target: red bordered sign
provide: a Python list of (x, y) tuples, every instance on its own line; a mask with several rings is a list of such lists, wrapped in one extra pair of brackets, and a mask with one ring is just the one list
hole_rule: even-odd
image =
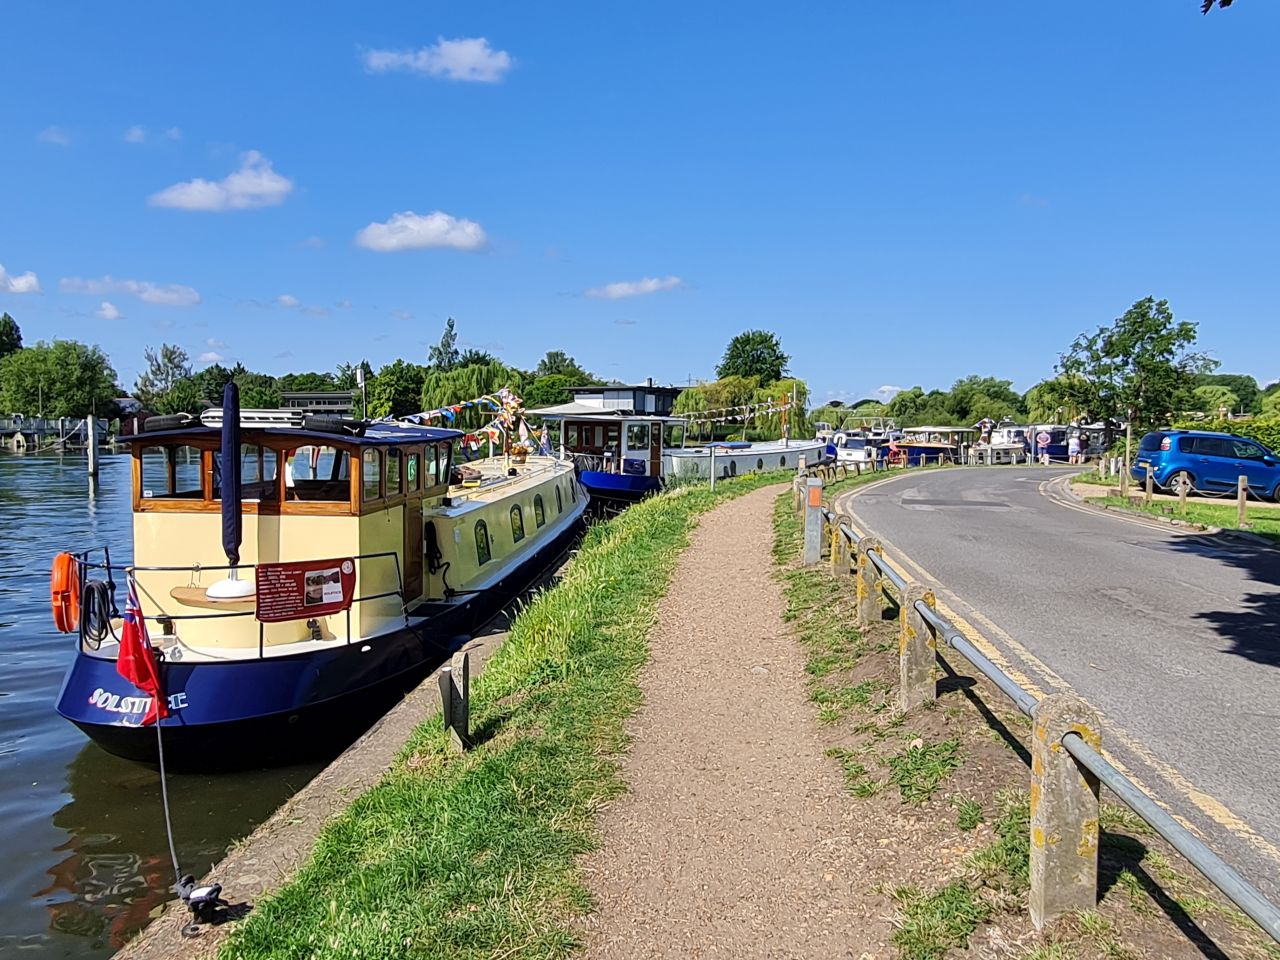
[(325, 616), (347, 610), (351, 606), (354, 595), (356, 577), (353, 558), (340, 558), (297, 562), (259, 564), (256, 568), (256, 618), (262, 622), (276, 622)]

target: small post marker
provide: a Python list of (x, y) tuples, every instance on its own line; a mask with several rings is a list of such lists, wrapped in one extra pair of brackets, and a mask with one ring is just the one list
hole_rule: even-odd
[(1178, 493), (1179, 503), (1178, 510), (1179, 514), (1185, 516), (1187, 511), (1187, 501), (1189, 490), (1191, 485), (1189, 480), (1180, 484)]
[(1146, 473), (1143, 502), (1144, 506), (1150, 506), (1153, 500), (1154, 486), (1153, 470), (1151, 466), (1147, 464)]
[(834, 522), (831, 526), (831, 539), (830, 560), (831, 572), (835, 574), (848, 573), (850, 568), (849, 544), (841, 529), (841, 524), (845, 519), (842, 515), (837, 515)]
[(857, 616), (860, 625), (864, 630), (880, 620), (883, 608), (880, 596), (880, 572), (870, 558), (870, 553), (880, 554), (882, 549), (878, 540), (870, 537), (864, 537), (857, 543), (856, 554), (856, 584)]
[(1237, 527), (1245, 527), (1247, 520), (1248, 477), (1244, 475), (1239, 475), (1237, 486)]
[(823, 516), (822, 503), (822, 493), (823, 483), (821, 477), (807, 477), (805, 483), (805, 488), (803, 562), (804, 566), (813, 566), (821, 562)]
[(923, 703), (936, 699), (936, 640), (932, 627), (914, 606), (921, 600), (931, 609), (935, 604), (934, 594), (918, 583), (910, 583), (902, 593), (902, 601), (899, 609), (900, 629), (899, 651), (900, 657), (900, 680), (899, 703), (901, 710), (906, 712)]
[(455, 655), (450, 665), (442, 667), (439, 674), (439, 684), (443, 722), (450, 733), (451, 744), (456, 751), (463, 752), (471, 747), (469, 728), (469, 653), (464, 651)]
[(1068, 732), (1074, 732), (1095, 749), (1100, 749), (1099, 719), (1095, 709), (1074, 694), (1053, 694), (1039, 701), (1033, 710), (1032, 777), (1030, 796), (1030, 907), (1033, 924), (1039, 928), (1061, 916), (1096, 907), (1099, 834), (1099, 782), (1094, 775), (1077, 764), (1060, 742)]

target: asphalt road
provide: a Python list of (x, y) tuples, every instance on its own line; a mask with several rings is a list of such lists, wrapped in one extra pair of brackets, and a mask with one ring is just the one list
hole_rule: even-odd
[[(1060, 469), (1030, 468), (973, 468), (911, 474), (843, 496), (838, 505), (884, 541), (890, 557), (914, 562), (913, 574), (935, 585), (941, 598), (1045, 692), (1071, 688), (1104, 715), (1104, 746), (1149, 792), (1201, 833), (1210, 846), (1276, 901), (1280, 889), (1280, 551), (1223, 537), (1179, 533), (1172, 527), (1129, 521), (1074, 505), (1047, 481), (1064, 474)], [(954, 653), (949, 659), (962, 671), (968, 666)]]

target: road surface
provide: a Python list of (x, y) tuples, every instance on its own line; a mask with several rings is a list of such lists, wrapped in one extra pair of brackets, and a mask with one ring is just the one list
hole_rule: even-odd
[(1071, 689), (1092, 703), (1104, 717), (1104, 747), (1153, 795), (1202, 834), (1211, 847), (1276, 901), (1280, 890), (1280, 550), (1096, 512), (1072, 502), (1062, 489), (1066, 473), (1050, 468), (1020, 468), (972, 468), (909, 474), (840, 497), (838, 507), (884, 541), (889, 556), (938, 590), (940, 600), (986, 638), (1043, 693)]

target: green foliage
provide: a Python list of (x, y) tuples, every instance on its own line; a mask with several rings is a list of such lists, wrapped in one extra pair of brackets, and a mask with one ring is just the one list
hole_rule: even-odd
[(979, 898), (976, 890), (963, 880), (956, 880), (928, 895), (913, 887), (900, 888), (893, 894), (901, 906), (901, 924), (892, 938), (902, 960), (941, 960), (951, 948), (964, 948), (976, 928), (990, 916), (991, 907)]
[(1242, 374), (1205, 374), (1197, 375), (1195, 379), (1197, 386), (1221, 386), (1232, 392), (1238, 399), (1239, 409), (1233, 409), (1232, 412), (1261, 413), (1263, 393), (1254, 377)]
[[(420, 393), (420, 404), (415, 410), (435, 409), (494, 393), (505, 387), (520, 393), (523, 387), (523, 374), (495, 360), (490, 363), (456, 368), (451, 370), (429, 370), (425, 373)], [(448, 426), (465, 430), (480, 427), (492, 420), (495, 415), (494, 411), (478, 408), (462, 410)]]
[(566, 403), (572, 400), (572, 395), (569, 391), (568, 387), (580, 385), (576, 377), (564, 374), (551, 374), (538, 377), (529, 384), (523, 397), (527, 408), (533, 409)]
[(1028, 390), (1024, 398), (1024, 407), (1027, 412), (1029, 420), (1034, 423), (1066, 423), (1077, 420), (1082, 416), (1077, 404), (1077, 398), (1081, 390), (1080, 385), (1072, 383), (1072, 378), (1062, 375), (1057, 377), (1042, 381)]
[(1264, 418), (1280, 418), (1280, 392), (1276, 392), (1266, 395), (1261, 404), (1261, 413)]
[(579, 365), (573, 357), (561, 350), (548, 351), (539, 362), (534, 371), (534, 378), (539, 379), (552, 376), (563, 376), (572, 381), (566, 386), (582, 386), (589, 385), (595, 382), (596, 378)]
[(474, 348), (468, 348), (461, 352), (457, 366), (461, 367), (477, 365), (485, 365), (490, 363), (499, 362), (499, 358), (485, 350)]
[(1193, 408), (1208, 415), (1217, 416), (1221, 410), (1229, 413), (1236, 412), (1241, 402), (1237, 395), (1225, 386), (1215, 384), (1198, 386), (1193, 389), (1194, 403)]
[(20, 329), (17, 323), (11, 315), (6, 312), (0, 315), (0, 360), (22, 348), (22, 338)]
[(51, 343), (42, 342), (16, 351), (0, 359), (0, 408), (6, 413), (22, 413), (29, 416), (64, 417), (83, 417), (94, 411), (99, 416), (115, 416), (115, 399), (121, 391), (116, 383), (116, 375), (107, 358), (97, 346), (89, 346), (72, 340), (56, 340)]
[(455, 319), (448, 317), (440, 341), (429, 349), (428, 356), (428, 366), (440, 371), (450, 371), (460, 364), (460, 355), (457, 345), (457, 337)]
[(1109, 327), (1103, 327), (1091, 334), (1081, 334), (1061, 358), (1058, 368), (1069, 399), (1087, 421), (1116, 421), (1129, 417), (1138, 431), (1168, 423), (1176, 412), (1188, 408), (1196, 375), (1210, 372), (1217, 363), (1191, 349), (1196, 341), (1196, 324), (1187, 321), (1177, 322), (1167, 302), (1149, 297), (1138, 301)]
[(185, 350), (175, 344), (162, 344), (159, 351), (147, 346), (144, 352), (147, 367), (138, 378), (135, 385), (135, 395), (148, 410), (158, 410), (164, 398), (178, 382), (192, 375), (190, 360)]
[(1183, 421), (1176, 424), (1177, 428), (1234, 434), (1255, 440), (1271, 450), (1280, 453), (1280, 410), (1276, 416), (1266, 416), (1245, 421), (1214, 420), (1208, 421)]
[(397, 360), (379, 369), (376, 377), (367, 384), (369, 416), (373, 418), (404, 415), (418, 412), (424, 409), (421, 402), (424, 383), (427, 375), (427, 368), (401, 359)]
[(198, 393), (198, 397), (213, 405), (220, 405), (226, 384), (234, 380), (233, 371), (215, 362), (189, 378), (193, 381)]
[(953, 804), (957, 812), (957, 818), (956, 823), (958, 828), (965, 831), (973, 830), (985, 820), (982, 804), (974, 799), (962, 797), (954, 797)]
[(899, 426), (919, 426), (923, 425), (960, 426), (969, 425), (960, 423), (948, 406), (946, 393), (936, 389), (925, 393), (919, 385), (897, 393), (888, 405), (888, 412)]
[[(324, 372), (286, 373), (276, 379), (276, 386), (281, 393), (288, 392), (317, 391), (338, 391), (337, 379), (334, 373)], [(354, 389), (354, 385), (345, 389)]]
[[(205, 398), (198, 383), (194, 377), (187, 377), (178, 381), (167, 391), (156, 398), (150, 408), (152, 412), (160, 414), (189, 413), (198, 414), (206, 407)], [(221, 404), (222, 397), (219, 393), (216, 406)]]
[(779, 337), (774, 333), (762, 330), (749, 330), (734, 337), (727, 346), (723, 357), (716, 369), (716, 374), (721, 380), (732, 377), (748, 379), (753, 378), (761, 385), (768, 385), (782, 379), (786, 374), (790, 357), (783, 352)]
[(931, 798), (941, 781), (959, 765), (959, 743), (953, 739), (928, 744), (918, 740), (911, 744), (901, 753), (887, 758), (886, 762), (891, 771), (889, 781), (899, 787), (902, 802), (920, 806)]
[(1021, 395), (1012, 389), (1012, 381), (974, 375), (970, 375), (955, 382), (943, 402), (954, 422), (965, 425), (971, 425), (985, 418), (999, 421), (1007, 417), (1019, 418), (1025, 413)]

